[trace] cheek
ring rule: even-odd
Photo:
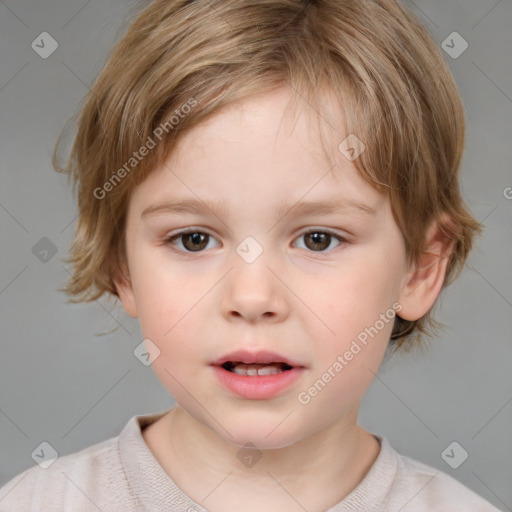
[[[313,296],[309,291],[308,297],[317,304],[315,311],[328,327],[323,327],[322,343],[318,343],[318,358],[324,360],[334,360],[337,355],[349,350],[354,341],[359,341],[362,351],[353,360],[369,359],[373,367],[380,357],[391,333],[394,321],[395,310],[393,306],[397,298],[396,269],[389,265],[384,254],[376,252],[374,256],[366,254],[354,259],[353,264],[346,265],[346,270],[341,271],[325,282],[325,286]],[[313,329],[310,336],[315,339]],[[352,351],[358,351],[355,346]]]
[[[377,373],[386,349],[393,326],[395,314],[394,301],[389,289],[390,283],[383,279],[382,273],[368,273],[357,275],[353,273],[330,283],[327,293],[318,296],[319,312],[325,322],[334,333],[326,329],[321,330],[326,334],[319,335],[318,322],[309,324],[309,337],[315,343],[314,362],[311,370],[311,377],[302,391],[302,395],[297,397],[299,403],[331,410],[333,420],[340,411],[348,409],[362,397]],[[331,407],[335,403],[337,407]]]
[[[180,271],[180,266],[171,264],[164,250],[148,247],[147,250],[140,249],[133,252],[132,269],[134,289],[142,332],[145,337],[158,339],[165,343],[165,339],[170,339],[176,329],[183,321],[199,299],[204,293],[204,281],[192,275],[187,275]]]
[[[202,358],[204,350],[204,334],[201,330],[201,324],[198,320],[202,313],[202,305],[197,303],[200,294],[184,295],[176,291],[176,282],[169,293],[157,294],[151,298],[140,318],[141,328],[144,338],[150,338],[159,350],[158,356],[152,363],[153,371],[163,386],[173,397],[178,403],[183,404],[190,400],[190,395],[188,391],[191,382],[200,382],[204,372],[203,362],[207,364]],[[156,299],[157,295],[161,300]]]
[[[146,260],[141,256],[139,261],[144,261],[146,265],[138,267],[136,294],[139,314],[139,320],[143,337],[148,338],[154,343],[160,352],[152,365],[155,372],[167,388],[179,391],[177,381],[181,382],[180,376],[193,377],[193,372],[198,370],[198,359],[202,354],[205,342],[202,322],[206,321],[208,308],[214,307],[207,292],[212,286],[208,278],[180,272],[179,265],[172,266],[163,258],[154,258],[149,265],[150,257],[148,253]]]

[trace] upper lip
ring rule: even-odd
[[[285,363],[294,367],[302,367],[305,366],[296,361],[277,353],[271,351],[261,350],[252,352],[248,350],[239,350],[232,352],[225,355],[213,362],[212,365],[217,366],[221,366],[227,362],[238,362],[248,364],[258,364],[281,363]]]

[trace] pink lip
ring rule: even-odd
[[[244,398],[249,399],[260,400],[272,398],[280,393],[297,381],[304,371],[304,367],[295,366],[291,369],[278,374],[261,376],[249,376],[239,375],[229,371],[220,366],[213,366],[214,373],[221,384],[227,389],[233,393]]]
[[[268,399],[280,393],[290,386],[301,376],[305,369],[305,366],[280,354],[271,351],[261,350],[253,352],[246,350],[238,350],[225,355],[211,363],[216,376],[222,386],[234,394],[249,399]],[[285,363],[293,368],[277,374],[260,376],[251,376],[239,375],[222,367],[225,362],[238,362],[248,364],[258,364]]]
[[[212,363],[213,366],[221,366],[228,361],[235,362],[239,362],[247,364],[268,364],[273,362],[278,363],[285,363],[294,367],[304,367],[303,365],[284,356],[274,352],[263,350],[255,352],[251,352],[247,350],[238,350],[225,355]]]

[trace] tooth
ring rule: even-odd
[[[271,375],[279,373],[282,371],[272,366],[267,366],[269,367],[265,367],[258,370],[258,375]]]
[[[235,374],[246,376],[269,375],[280,373],[283,371],[281,367],[276,367],[276,365],[260,365],[252,364],[254,365],[240,363],[233,367],[232,370]]]

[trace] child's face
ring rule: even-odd
[[[402,235],[392,216],[389,200],[367,185],[337,147],[346,136],[339,124],[331,133],[335,167],[323,156],[316,127],[301,114],[294,128],[291,117],[281,117],[290,93],[284,88],[234,105],[186,135],[164,167],[157,169],[132,192],[127,219],[127,255],[131,284],[118,287],[126,312],[139,317],[143,335],[161,350],[152,367],[167,390],[190,415],[221,437],[240,446],[249,441],[260,448],[286,447],[330,425],[354,425],[360,400],[380,366],[392,329],[396,302],[401,302],[408,272]],[[289,385],[265,398],[260,389],[242,396],[220,384],[213,361],[241,348],[251,352],[273,351],[303,367]],[[198,214],[160,211],[142,216],[143,211],[159,203],[179,200],[184,201],[225,202],[225,210]],[[374,215],[348,206],[336,212],[297,214],[296,210],[280,210],[281,203],[320,202],[343,204],[354,200],[375,210]],[[187,227],[194,227],[198,235],[164,241]],[[327,230],[347,240],[343,241],[323,235]],[[263,252],[250,263],[246,256],[255,257],[260,246]],[[320,379],[316,392],[309,389]],[[307,229],[317,234],[304,235]]]

